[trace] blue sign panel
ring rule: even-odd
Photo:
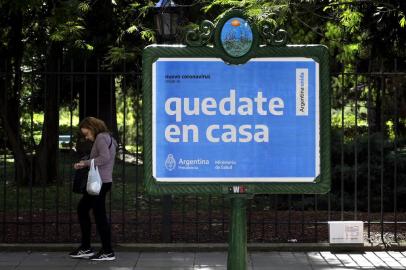
[[[261,58],[253,59],[243,65],[227,65],[219,58],[160,58],[153,64],[152,77],[152,97],[153,109],[152,122],[153,143],[152,147],[153,175],[157,181],[170,182],[312,182],[320,173],[319,128],[319,66],[313,59],[301,57],[290,58]]]

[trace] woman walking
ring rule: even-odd
[[[85,191],[78,205],[78,215],[81,231],[81,246],[69,254],[73,258],[88,258],[99,261],[106,260],[115,260],[115,256],[111,244],[111,230],[110,225],[107,219],[105,201],[107,192],[111,190],[112,184],[112,175],[115,159],[117,143],[110,133],[104,121],[93,117],[86,117],[79,125],[80,131],[86,139],[94,142],[91,151],[89,160],[82,160],[74,165],[75,170],[90,166],[91,160],[94,159],[94,164],[98,167],[99,173],[103,183],[99,195],[90,195]],[[89,213],[92,208],[96,225],[102,244],[102,248],[96,255],[91,246],[91,222]]]

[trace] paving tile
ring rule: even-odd
[[[145,266],[152,267],[193,267],[194,265],[193,260],[189,261],[173,260],[161,259],[157,258],[156,260],[145,260],[141,259],[137,262],[135,266],[140,267],[147,267]]]
[[[139,252],[121,251],[119,252],[115,252],[116,257],[117,257],[128,259],[138,259],[139,255],[140,257],[141,252]]]
[[[296,259],[296,263],[304,264],[305,265],[310,264],[310,258],[308,254],[303,252],[296,252],[292,254]],[[318,260],[322,261],[321,262],[325,263],[325,262],[318,253],[317,261]],[[316,261],[316,258],[315,259]]]
[[[0,265],[1,269],[5,269],[5,267],[16,266],[20,264],[28,255],[29,257],[29,253],[25,252],[1,252],[0,255]]]
[[[344,266],[346,267],[342,266],[344,267],[340,267],[324,268],[314,268],[314,270],[328,270],[326,269],[331,270],[358,270],[362,268],[356,267],[348,267]],[[361,269],[364,270],[371,270],[369,269]],[[374,267],[373,269],[375,269]],[[381,268],[380,270],[382,270]]]
[[[389,266],[377,256],[376,255],[374,252],[365,252],[364,256],[370,263],[374,265],[374,267],[383,268],[389,268]]]
[[[196,254],[195,252],[141,252],[141,254],[142,258],[147,259],[154,259],[158,257],[161,258],[194,258]]]
[[[32,266],[19,266],[16,268],[13,269],[18,270],[72,270],[76,269],[75,266],[70,266],[52,265],[47,265],[49,266],[43,265],[34,265]],[[3,270],[3,268],[0,269]]]
[[[74,267],[78,262],[78,260],[73,259],[69,257],[70,256],[66,253],[60,252],[35,252],[30,254],[30,255],[25,257],[25,259],[21,261],[19,267],[38,266],[42,266],[46,267],[51,266],[58,267],[56,266],[67,267]]]
[[[75,269],[96,269],[108,267],[106,268],[111,269],[133,269],[136,263],[136,262],[129,261],[125,261],[118,259],[117,259],[113,261],[96,261],[84,260],[80,260],[79,264],[77,265]]]
[[[195,268],[193,267],[185,267],[169,266],[165,267],[161,266],[155,267],[143,266],[139,266],[141,267],[135,267],[134,270],[195,270]]]
[[[227,266],[208,266],[210,267],[205,266],[201,267],[200,266],[196,266],[192,269],[197,270],[227,270]]]
[[[88,269],[93,270],[91,269],[104,270],[134,270],[134,267],[130,266],[118,266],[113,264],[109,264],[105,262],[102,264],[90,266],[80,265],[73,269],[76,270],[83,270]]]
[[[391,256],[387,253],[389,252],[374,252],[374,254],[387,264],[390,267],[394,269],[402,269],[403,267],[400,263]]]
[[[291,265],[279,266],[270,265],[266,266],[261,266],[257,267],[256,265],[253,269],[254,270],[295,270],[312,269],[309,267],[305,266],[305,267],[302,265]]]
[[[405,268],[406,268],[406,256],[401,253],[402,252],[389,251],[388,254],[390,256],[395,260],[401,265]]]
[[[303,261],[308,262],[309,260],[308,253],[300,252],[294,252],[293,255],[297,260],[298,261]],[[320,256],[319,252],[318,254],[317,252],[316,255]]]
[[[255,252],[250,254],[251,256],[253,268],[254,270],[273,269],[271,270],[278,269],[284,270],[291,269],[300,269],[304,270],[307,269],[311,269],[310,265],[306,265],[307,263],[306,254],[298,252],[293,253],[291,252]]]
[[[349,267],[358,268],[358,266],[356,262],[348,255],[350,254],[336,253],[336,256],[347,269]]]
[[[166,270],[168,266],[169,267],[194,267],[195,253],[187,252],[169,252],[165,253],[161,252],[157,253],[158,252],[149,252],[147,253],[141,253],[137,262],[136,267],[165,267]]]
[[[285,265],[285,263],[281,256],[276,252],[272,252],[268,253],[252,253],[251,256],[250,255],[252,263],[254,266],[256,270],[256,267],[264,266],[268,266],[271,264],[270,263],[274,266],[281,265],[281,266]]]
[[[326,258],[319,252],[309,252],[307,253],[306,253],[308,261],[307,262],[303,262],[304,264],[308,264],[312,266],[313,267],[330,267],[330,264]]]
[[[323,257],[323,258],[330,267],[341,268],[339,267],[344,267],[344,266],[337,256],[334,254],[330,252],[320,252],[320,256]]]
[[[289,265],[292,266],[296,263],[296,258],[292,257],[289,255],[285,254],[281,254],[281,252],[271,252],[267,254],[269,256],[262,256],[265,254],[261,254],[263,255],[259,257],[252,257],[253,263],[255,268],[258,267],[268,266],[271,265],[277,267],[285,267]]]
[[[279,254],[283,260],[288,261],[296,261],[296,258],[294,257],[293,252],[279,252]]]
[[[227,265],[227,253],[225,252],[198,252],[200,253],[196,253],[194,263],[195,267],[205,267],[207,268],[208,266],[213,267],[226,267]]]
[[[356,262],[356,263],[359,267],[363,269],[368,268],[374,268],[374,266],[364,255],[364,253],[351,253],[353,254],[349,254],[349,255],[354,262]]]

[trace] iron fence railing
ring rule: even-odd
[[[9,71],[5,65],[0,71],[0,93],[3,100],[0,117],[0,242],[7,243],[29,242],[74,242],[79,240],[79,227],[76,215],[76,206],[80,196],[71,192],[72,164],[75,160],[75,143],[79,119],[85,115],[91,115],[108,118],[107,122],[120,143],[114,174],[114,185],[108,200],[108,208],[115,242],[183,242],[198,243],[227,241],[229,210],[227,198],[222,196],[174,196],[168,199],[150,196],[144,192],[143,179],[143,159],[141,74],[123,69],[119,71],[106,71],[99,64],[95,70],[90,70],[86,61],[78,65],[72,61],[61,61],[56,71],[43,71],[23,70],[21,74],[21,88],[16,86],[16,74]],[[332,191],[324,195],[258,195],[248,204],[248,242],[322,242],[328,239],[328,220],[363,220],[365,225],[365,239],[374,242],[400,242],[406,238],[406,203],[402,199],[406,192],[405,170],[406,164],[406,94],[406,73],[396,72],[364,73],[341,73],[332,75]],[[56,155],[47,157],[56,160],[57,168],[56,176],[45,181],[38,178],[38,156],[46,140],[56,140],[58,144]],[[18,178],[11,144],[12,134],[20,136],[26,159],[28,176],[25,181]],[[48,115],[52,100],[56,101],[57,115],[57,132],[49,132],[44,126],[52,125]],[[18,132],[4,128],[7,120],[17,122]],[[13,100],[14,89],[18,90],[18,103]]]

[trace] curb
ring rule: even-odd
[[[371,245],[368,241],[362,245],[331,245],[328,243],[248,243],[247,246],[248,251],[262,251],[267,252],[274,251],[297,252],[318,252],[322,251],[337,252],[355,252],[378,251],[406,251],[406,245],[394,244],[396,245]],[[117,251],[151,252],[211,252],[220,251],[225,252],[228,248],[228,244],[224,243],[209,243],[205,244],[185,243],[162,243],[158,244],[140,243],[130,243],[126,244],[116,244],[114,248]],[[15,251],[19,252],[46,251],[70,251],[79,245],[76,243],[61,243],[56,244],[48,243],[26,244],[4,244],[0,244],[0,251]],[[94,247],[99,248],[101,244],[95,244]]]

